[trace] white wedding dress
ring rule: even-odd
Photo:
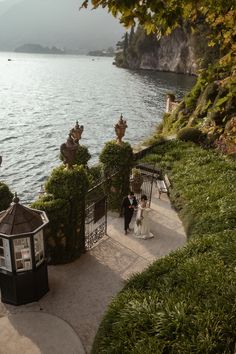
[[[139,204],[137,214],[134,226],[134,233],[135,237],[145,239],[153,238],[154,237],[152,233],[150,231],[150,221],[149,214],[151,210],[150,208],[142,207]]]

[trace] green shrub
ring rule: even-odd
[[[52,171],[51,176],[45,184],[45,189],[47,193],[52,194],[55,198],[70,199],[73,195],[73,198],[77,198],[81,197],[81,193],[83,195],[88,188],[88,181],[86,173],[83,166],[74,166],[74,168],[68,169],[63,166],[59,166],[61,167],[56,168]]]
[[[185,127],[178,131],[177,136],[178,139],[184,141],[191,141],[197,143],[203,140],[203,134],[199,129],[191,127]]]
[[[49,224],[46,229],[46,248],[50,263],[55,264],[70,262],[79,257],[84,251],[85,246],[84,233],[84,222],[85,198],[88,187],[88,179],[85,170],[83,166],[75,166],[71,169],[68,169],[63,166],[61,166],[52,170],[52,173],[45,185],[45,189],[47,194],[35,202],[32,206],[37,209],[43,210],[47,213],[49,220]]]
[[[110,176],[116,173],[105,186],[106,193],[108,196],[108,206],[110,209],[119,211],[120,209],[123,197],[128,194],[129,190],[129,181],[131,169],[134,163],[133,151],[129,143],[124,142],[121,144],[117,144],[116,141],[111,141],[106,143],[100,155],[99,159],[102,164],[105,177]]]
[[[88,162],[91,157],[91,154],[89,152],[87,147],[83,145],[79,145],[77,151],[76,157],[75,164],[80,165],[86,166]]]
[[[5,183],[1,182],[0,183],[0,211],[6,210],[10,205],[12,201],[13,195],[9,189],[9,188]]]

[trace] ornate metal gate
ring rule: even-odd
[[[95,186],[88,191],[86,198],[85,221],[85,249],[88,250],[92,248],[107,232],[107,196],[104,191],[104,185],[110,181],[112,177],[116,175],[118,172],[117,170],[110,175],[104,178],[97,182],[96,186]]]
[[[150,207],[152,196],[153,184],[156,180],[161,178],[161,169],[157,168],[155,164],[154,165],[146,164],[141,164],[141,163],[135,166],[140,170],[140,171],[143,178],[143,182],[140,190],[139,193],[135,192],[135,197],[139,200],[142,194],[145,194],[147,196],[149,203],[149,207]]]
[[[88,250],[92,248],[96,242],[97,242],[106,234],[107,230],[107,198],[106,196],[102,196],[95,201],[88,205],[87,206],[85,212],[85,249]]]

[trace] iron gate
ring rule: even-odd
[[[143,182],[140,189],[139,193],[135,192],[134,192],[137,199],[138,200],[140,200],[142,194],[144,194],[147,196],[149,203],[149,208],[150,206],[152,197],[153,183],[155,183],[157,179],[161,179],[161,173],[162,175],[161,169],[160,169],[154,164],[155,165],[145,164],[141,164],[141,163],[135,166],[135,167],[139,169],[143,178]]]
[[[88,191],[86,198],[85,221],[85,249],[88,250],[92,248],[107,232],[107,196],[104,191],[104,185],[111,182],[111,178],[115,176],[119,172],[115,169],[110,175],[100,179],[95,186]]]
[[[103,196],[98,199],[87,206],[85,212],[85,249],[88,250],[92,248],[96,242],[98,242],[107,232],[107,196]]]

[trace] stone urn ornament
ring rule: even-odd
[[[143,177],[142,177],[140,169],[134,168],[132,170],[131,180],[130,178],[131,188],[134,193],[141,193],[141,187],[143,183]]]
[[[78,145],[73,138],[71,133],[70,132],[67,141],[60,146],[60,150],[62,158],[63,158],[63,162],[69,169],[73,167],[73,164],[75,164],[76,154],[78,149]]]
[[[115,132],[117,136],[117,140],[116,138],[117,144],[122,144],[123,142],[122,143],[122,138],[124,137],[127,126],[128,127],[126,122],[127,121],[123,119],[123,115],[121,114],[120,118],[118,122],[117,124],[116,122],[115,128]]]
[[[70,133],[73,138],[76,144],[77,143],[79,146],[79,141],[81,138],[82,132],[83,134],[84,127],[83,125],[79,125],[77,120],[76,123],[75,127],[71,129]]]

